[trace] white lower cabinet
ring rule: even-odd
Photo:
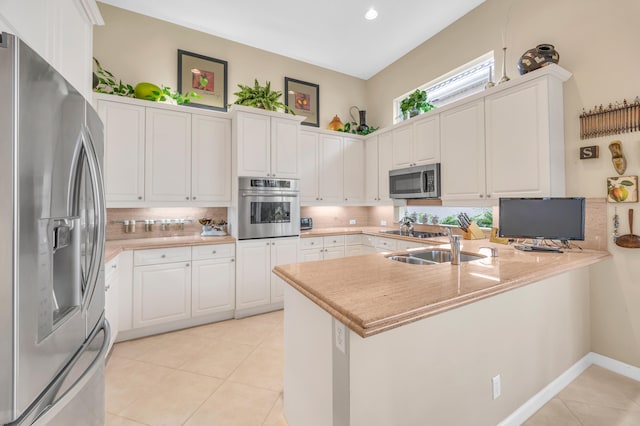
[[[209,246],[193,247],[192,258],[192,316],[194,317],[233,310],[235,306],[235,249],[231,244],[226,247]],[[200,257],[203,260],[195,260]]]
[[[136,250],[130,257],[132,266],[132,285],[122,294],[126,287],[121,285],[119,331],[126,331],[124,338],[133,338],[214,321],[231,318],[235,305],[235,244],[214,244],[189,247],[176,247],[160,249]]]
[[[276,265],[294,263],[298,263],[298,237],[294,238],[274,238],[236,242],[237,252],[236,281],[236,317],[240,317],[282,308],[284,282],[271,271]]]
[[[105,264],[105,316],[110,325],[111,335],[109,346],[109,351],[117,336],[119,328],[119,287],[118,279],[119,273],[118,266],[118,259],[117,257]]]
[[[345,235],[339,235],[337,236],[316,237],[302,238],[300,244],[300,253],[299,257],[301,262],[305,262],[309,261],[333,259],[345,257]]]
[[[134,267],[134,292],[133,296],[134,306],[133,327],[143,327],[190,318],[191,311],[191,269],[189,261],[141,266]]]

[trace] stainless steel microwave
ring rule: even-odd
[[[423,165],[389,171],[389,184],[390,198],[401,199],[432,198],[440,198],[440,163]]]

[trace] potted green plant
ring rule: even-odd
[[[401,101],[400,106],[401,111],[402,115],[405,119],[416,116],[422,112],[426,112],[430,110],[435,108],[435,106],[427,101],[427,94],[425,90],[416,89],[415,91]]]
[[[279,91],[272,91],[270,88],[270,83],[268,80],[265,86],[261,86],[255,78],[253,87],[238,84],[238,86],[241,90],[234,93],[237,98],[234,104],[254,107],[272,111],[276,111],[280,109],[292,114],[295,115],[293,110],[279,100],[283,93]]]

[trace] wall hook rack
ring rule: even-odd
[[[626,99],[621,102],[610,103],[607,107],[595,105],[593,109],[588,111],[584,110],[580,117],[580,140],[632,132],[640,131],[640,98],[636,97],[633,102],[627,102]]]

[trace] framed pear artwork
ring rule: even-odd
[[[607,177],[607,201],[613,203],[633,203],[638,202],[638,176],[616,176],[616,177]]]

